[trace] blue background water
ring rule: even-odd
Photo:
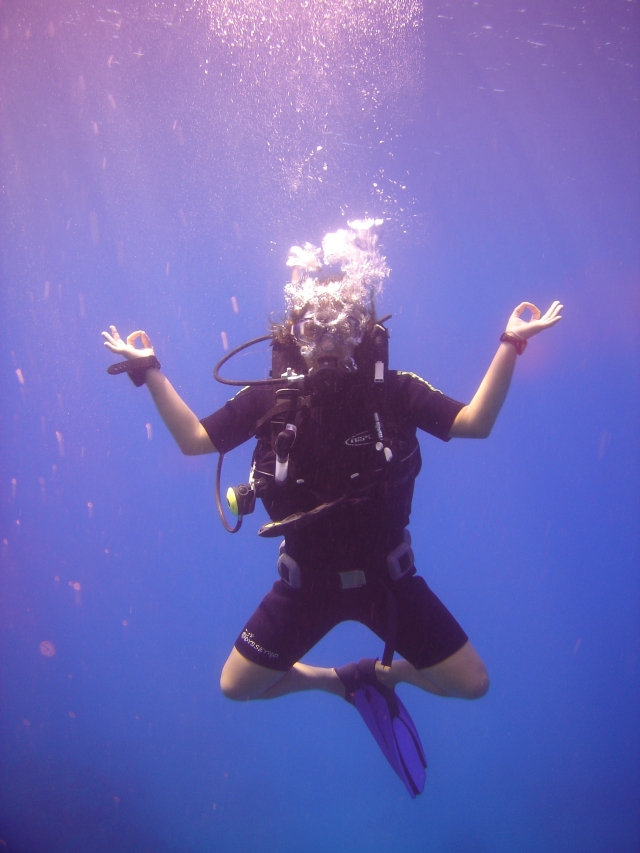
[[[638,2],[399,2],[124,3],[4,1],[0,8],[2,178],[1,663],[0,850],[23,853],[117,850],[121,853],[381,851],[492,853],[630,853],[640,848],[638,706]],[[275,577],[275,543],[257,540],[261,510],[232,538],[218,525],[211,496],[215,458],[182,458],[142,389],[108,375],[99,333],[113,322],[124,332],[145,327],[171,380],[201,417],[216,409],[228,396],[210,377],[225,332],[232,346],[263,332],[269,311],[281,311],[287,249],[366,213],[388,218],[383,245],[393,271],[378,309],[392,312],[392,366],[419,372],[450,395],[467,401],[479,384],[512,307],[525,298],[545,309],[556,297],[566,305],[562,324],[534,340],[520,359],[508,401],[489,441],[441,443],[427,436],[411,526],[421,572],[465,628],[490,669],[493,689],[480,703],[445,701],[403,686],[399,690],[422,732],[430,764],[426,792],[411,803],[353,709],[325,693],[298,695],[268,703],[232,704],[217,690],[218,675],[236,635]],[[307,658],[327,667],[381,652],[381,643],[359,625],[334,630]],[[268,353],[263,349],[236,362],[236,375],[264,376]],[[229,457],[225,483],[244,481],[250,452],[247,446]]]

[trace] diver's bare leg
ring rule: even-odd
[[[259,665],[243,657],[234,647],[222,670],[220,685],[225,697],[239,701],[276,698],[290,693],[308,690],[320,690],[344,696],[344,688],[334,669],[315,667],[297,663],[287,672],[276,671]]]
[[[259,697],[263,699],[271,699],[291,693],[309,690],[320,690],[334,694],[344,698],[344,686],[337,675],[335,669],[310,666],[305,664],[296,663],[284,676],[281,680],[274,684]]]
[[[483,662],[468,640],[461,649],[440,663],[418,671],[406,661],[401,659],[395,660],[390,668],[385,668],[379,662],[376,668],[376,673],[381,682],[392,688],[399,682],[409,683],[424,690],[440,696],[470,699],[482,698],[489,689],[489,678]]]
[[[221,689],[228,698],[240,701],[275,698],[291,693],[309,690],[320,690],[344,697],[344,687],[334,669],[308,666],[297,662],[288,672],[276,671],[251,662],[233,648],[221,674]],[[471,699],[483,697],[489,689],[489,679],[484,663],[468,641],[461,649],[440,663],[421,670],[416,669],[404,659],[394,660],[391,668],[383,667],[379,661],[375,670],[380,681],[390,687],[402,682],[411,684],[437,696]]]

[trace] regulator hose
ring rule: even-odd
[[[224,378],[220,376],[219,371],[224,364],[237,354],[251,346],[261,342],[274,339],[273,334],[267,334],[253,339],[240,345],[232,350],[220,359],[213,369],[213,376],[219,382],[226,385],[235,386],[267,386],[277,384],[282,384],[282,379],[278,378],[274,378],[262,380],[233,380]]]

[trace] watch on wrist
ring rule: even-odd
[[[506,331],[500,336],[500,341],[512,344],[515,348],[518,355],[521,355],[524,351],[527,345],[527,340],[513,332]]]

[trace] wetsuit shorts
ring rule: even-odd
[[[277,580],[251,617],[235,643],[235,647],[242,656],[259,665],[278,671],[287,671],[327,634],[333,627],[344,621],[359,621],[384,640],[388,621],[388,594],[382,582],[372,582],[358,588],[343,590],[335,586],[294,589],[282,580]],[[441,662],[459,650],[469,639],[455,619],[420,576],[413,574],[394,582],[392,588],[397,604],[397,631],[395,645],[396,652],[419,670]]]

